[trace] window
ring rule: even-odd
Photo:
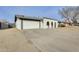
[[[53,27],[53,22],[51,22],[51,27]]]
[[[49,28],[49,22],[47,20],[47,25]]]

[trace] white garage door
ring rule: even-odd
[[[39,21],[33,21],[23,20],[23,29],[38,29],[39,27]]]

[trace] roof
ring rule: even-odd
[[[0,22],[4,23],[8,23],[8,21],[3,19],[1,20],[0,21]]]
[[[22,20],[28,20],[26,19],[31,20],[38,21],[42,21],[44,19],[48,19],[58,21],[56,19],[45,17],[35,17],[29,16],[19,15],[15,15],[15,21],[15,23],[17,19],[16,18],[20,18]]]
[[[42,21],[44,19],[39,17],[34,17],[21,15],[15,15],[15,18],[19,18],[23,20],[28,20],[26,19],[37,21]],[[16,19],[15,20],[16,22]]]
[[[47,17],[43,17],[43,19],[48,19],[58,21],[57,19]]]

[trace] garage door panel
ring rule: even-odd
[[[28,20],[25,21],[24,19],[23,24],[23,29],[35,29],[39,28],[39,21],[26,21]]]

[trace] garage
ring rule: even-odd
[[[30,16],[16,15],[15,18],[15,22],[16,28],[21,29],[19,30],[26,29],[51,29],[58,28],[58,21],[55,20],[55,19],[44,17],[33,17],[31,16],[30,18]]]
[[[31,17],[20,16],[16,15],[18,16],[15,16],[16,27],[19,29],[36,29],[40,28],[40,24],[42,20],[41,18]]]

